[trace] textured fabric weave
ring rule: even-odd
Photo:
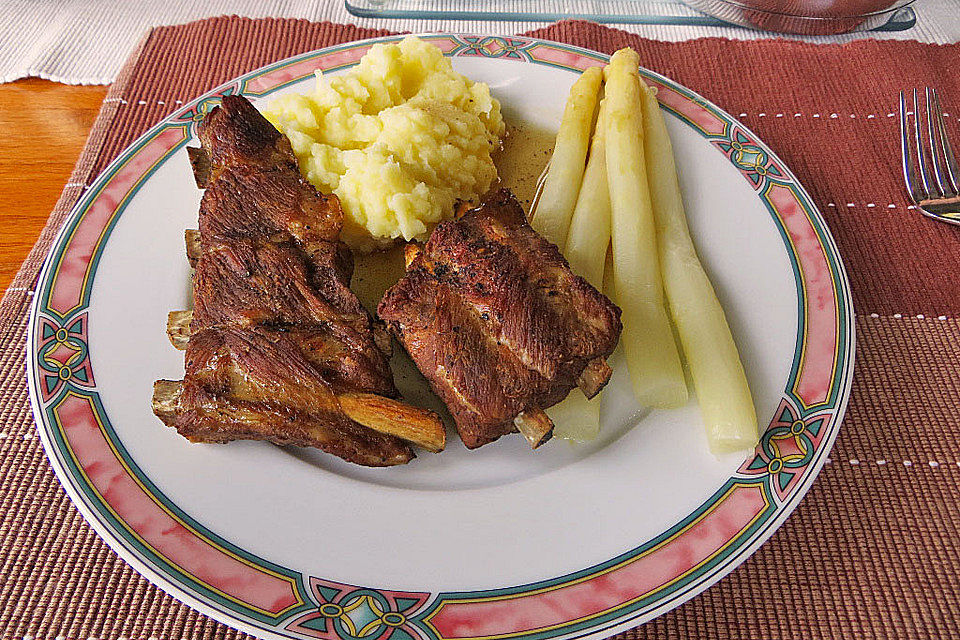
[[[946,109],[960,108],[960,84],[942,71],[959,68],[960,47],[865,41],[839,46],[766,41],[733,43],[716,39],[674,43],[656,42],[586,23],[568,21],[530,34],[610,52],[628,43],[640,52],[645,65],[699,91],[755,130],[797,174],[827,218],[850,272],[857,311],[857,367],[849,410],[830,460],[804,501],[772,539],[727,578],[690,602],[621,638],[923,638],[952,636],[960,619],[960,445],[952,433],[960,424],[960,286],[958,280],[960,229],[925,220],[909,208],[897,176],[894,109],[895,89],[936,84]],[[244,636],[176,602],[124,564],[89,528],[58,485],[35,434],[24,377],[23,353],[30,293],[55,232],[83,189],[68,186],[42,235],[0,304],[0,573],[0,627],[4,638],[208,640]],[[383,33],[329,24],[233,18],[158,29],[148,35],[112,87],[70,183],[90,184],[101,169],[137,136],[182,102],[229,78],[291,54]],[[949,116],[953,136],[959,135],[958,112]]]
[[[462,33],[509,34],[544,26],[543,22],[362,17],[349,13],[346,4],[391,10],[397,3],[332,0],[152,0],[148,2],[117,2],[113,0],[75,0],[67,1],[5,0],[0,17],[0,83],[28,76],[37,76],[71,84],[109,84],[138,39],[148,27],[179,24],[207,17],[233,14],[253,18],[271,17],[296,18],[354,24],[366,28],[381,28],[414,32],[441,31]],[[771,37],[769,33],[745,28],[684,22],[701,15],[676,0],[524,0],[521,4],[528,13],[556,13],[558,5],[586,14],[644,15],[651,24],[626,24],[623,29],[657,40],[675,41],[706,37],[751,39]],[[922,0],[916,3],[916,25],[909,29],[857,33],[826,37],[795,38],[816,41],[842,42],[865,37],[918,40],[924,42],[946,43],[960,41],[960,21],[956,20],[957,0]],[[504,7],[490,0],[426,0],[421,4],[426,10],[503,11]],[[661,16],[651,22],[649,16]]]

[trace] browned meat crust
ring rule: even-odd
[[[458,219],[438,225],[423,248],[412,260],[403,279],[387,292],[377,312],[401,342],[452,413],[465,446],[475,448],[516,430],[515,419],[519,414],[546,408],[564,399],[591,362],[611,355],[621,332],[620,309],[584,280],[573,274],[557,248],[542,238],[527,224],[521,206],[509,192],[503,190]]]
[[[385,466],[408,462],[411,453],[409,447],[396,438],[379,433],[356,423],[344,415],[332,388],[339,385],[359,389],[380,386],[382,381],[361,379],[370,372],[337,353],[337,344],[321,331],[311,330],[282,331],[263,327],[243,329],[225,327],[205,329],[191,336],[186,352],[186,372],[179,401],[180,410],[172,424],[187,438],[196,442],[224,442],[237,439],[266,439],[277,443],[316,447],[350,461],[368,466]]]
[[[190,154],[198,187],[204,188],[217,179],[222,171],[234,166],[265,170],[293,171],[299,175],[297,162],[287,139],[282,135],[243,97],[227,95],[222,98],[221,105],[213,109],[201,122],[197,131],[201,147]]]
[[[198,243],[195,234],[188,234],[188,251],[194,264],[194,308],[188,332],[180,328],[186,342],[186,374],[183,383],[158,382],[154,405],[158,416],[193,442],[223,442],[241,438],[317,447],[354,463],[370,466],[403,464],[413,457],[411,447],[398,438],[375,431],[347,417],[337,397],[342,394],[375,394],[392,398],[398,395],[371,319],[348,287],[352,269],[352,253],[339,239],[343,216],[336,197],[319,195],[301,176],[288,141],[243,98],[227,95],[199,126],[200,149],[190,152],[198,184],[208,189],[201,200]]]

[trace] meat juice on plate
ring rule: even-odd
[[[528,215],[536,190],[537,182],[553,151],[556,132],[535,126],[529,123],[517,123],[506,121],[506,132],[501,141],[501,149],[492,155],[498,170],[498,186],[510,190],[523,206]]]

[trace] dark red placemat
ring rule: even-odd
[[[957,633],[960,585],[960,447],[952,432],[960,423],[960,278],[960,230],[924,219],[909,208],[898,177],[895,108],[897,90],[934,84],[941,94],[955,136],[960,108],[960,84],[946,72],[960,67],[960,47],[889,41],[820,46],[782,41],[728,41],[711,39],[674,43],[652,41],[584,22],[565,22],[529,34],[609,52],[629,44],[640,52],[644,65],[698,91],[754,129],[796,173],[824,213],[850,273],[857,312],[857,369],[852,400],[831,460],[797,511],[768,543],[736,571],[701,596],[624,637],[711,638],[948,637]],[[0,628],[8,638],[117,640],[124,638],[171,640],[243,636],[171,599],[133,571],[101,542],[71,505],[50,470],[35,432],[24,380],[23,350],[30,294],[51,239],[83,189],[73,185],[67,189],[33,251],[0,304],[0,417]],[[90,184],[102,168],[139,134],[183,102],[236,75],[299,52],[383,33],[346,26],[295,21],[221,18],[151,31],[113,86],[70,183]]]

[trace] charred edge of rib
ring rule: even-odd
[[[414,260],[422,253],[423,248],[418,242],[411,242],[404,246],[404,256],[405,268],[409,269]]]
[[[469,201],[458,200],[454,206],[454,218],[459,219],[477,207],[476,203]]]
[[[179,350],[186,350],[192,331],[193,310],[188,310],[169,311],[167,323],[167,335],[173,346]],[[385,326],[378,323],[373,323],[373,338],[378,349],[388,358],[392,355],[393,348],[392,339]]]

